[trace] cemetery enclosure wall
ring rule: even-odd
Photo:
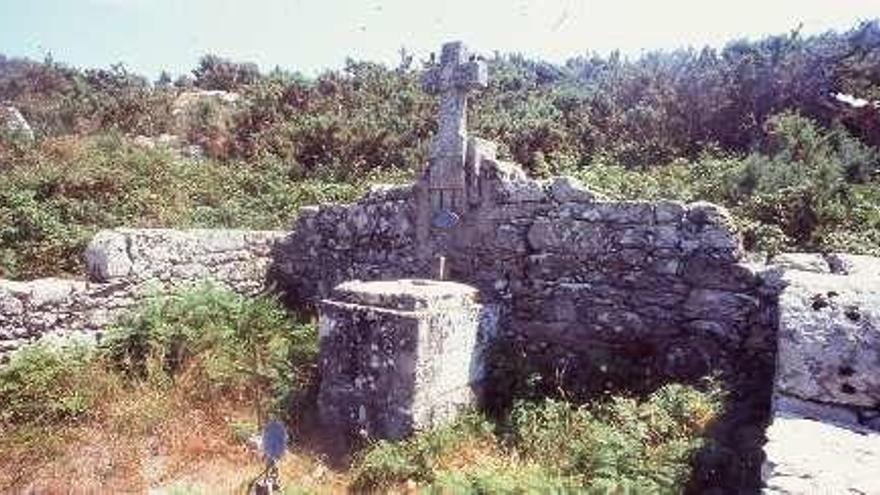
[[[144,297],[176,286],[210,281],[242,294],[253,294],[263,290],[273,244],[285,233],[269,231],[134,229],[120,229],[98,232],[85,253],[88,270],[88,280],[78,280],[50,278],[24,282],[0,280],[0,357],[21,346],[46,334],[67,334],[79,332],[93,336],[125,310]]]
[[[480,179],[478,200],[471,201],[460,221],[451,231],[439,231],[425,222],[429,207],[424,184],[373,192],[355,205],[311,208],[300,218],[289,237],[278,245],[272,276],[295,304],[313,304],[328,296],[334,284],[351,279],[373,280],[406,277],[434,277],[437,256],[447,256],[451,279],[479,287],[482,300],[500,307],[500,331],[507,340],[522,345],[531,359],[567,360],[570,368],[584,368],[571,363],[601,350],[614,354],[626,353],[660,376],[679,379],[693,378],[720,369],[730,369],[744,359],[757,358],[772,368],[774,292],[764,287],[757,269],[741,261],[740,241],[725,210],[707,203],[645,202],[616,202],[597,199],[565,177],[549,181],[502,178],[487,172]]]

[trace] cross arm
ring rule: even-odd
[[[473,60],[457,67],[455,75],[455,83],[457,87],[465,90],[485,88],[488,86],[488,69],[486,63],[480,60]]]

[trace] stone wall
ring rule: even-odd
[[[208,280],[243,294],[252,294],[263,290],[273,245],[284,234],[272,231],[198,230],[181,231],[158,229],[120,229],[98,232],[85,253],[88,280],[70,280],[51,278],[23,282],[0,280],[0,356],[47,333],[97,332],[135,302],[147,295],[176,286]]]
[[[737,362],[745,351],[757,353],[766,362],[772,362],[772,306],[763,306],[761,280],[756,268],[741,261],[740,241],[724,209],[705,203],[684,204],[673,202],[619,202],[603,200],[568,177],[542,181],[528,180],[517,166],[497,161],[489,144],[472,138],[469,149],[467,171],[468,204],[451,230],[433,227],[425,180],[409,186],[376,190],[354,205],[337,205],[305,209],[290,236],[279,244],[272,276],[295,304],[313,304],[328,296],[334,284],[351,279],[375,280],[402,277],[434,277],[437,256],[448,258],[451,279],[479,287],[483,300],[501,307],[501,329],[509,339],[522,342],[532,355],[563,352],[553,358],[575,357],[598,347],[628,353],[654,370],[671,377],[694,377]]]

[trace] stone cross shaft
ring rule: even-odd
[[[467,144],[466,117],[467,93],[473,90],[486,87],[488,82],[487,66],[483,61],[475,60],[461,42],[451,42],[443,45],[439,66],[433,66],[423,75],[422,84],[427,93],[441,95],[437,134],[434,138],[430,151],[428,180],[432,206],[436,209],[455,211],[460,209],[465,203],[465,159]]]

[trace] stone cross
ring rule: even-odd
[[[429,158],[428,181],[432,207],[436,210],[453,211],[460,211],[465,204],[465,158],[467,145],[466,114],[467,93],[475,89],[487,87],[488,75],[486,64],[470,55],[462,42],[450,42],[443,45],[439,66],[434,65],[423,75],[422,84],[425,92],[441,95],[440,107],[438,119],[438,131],[432,142]]]

